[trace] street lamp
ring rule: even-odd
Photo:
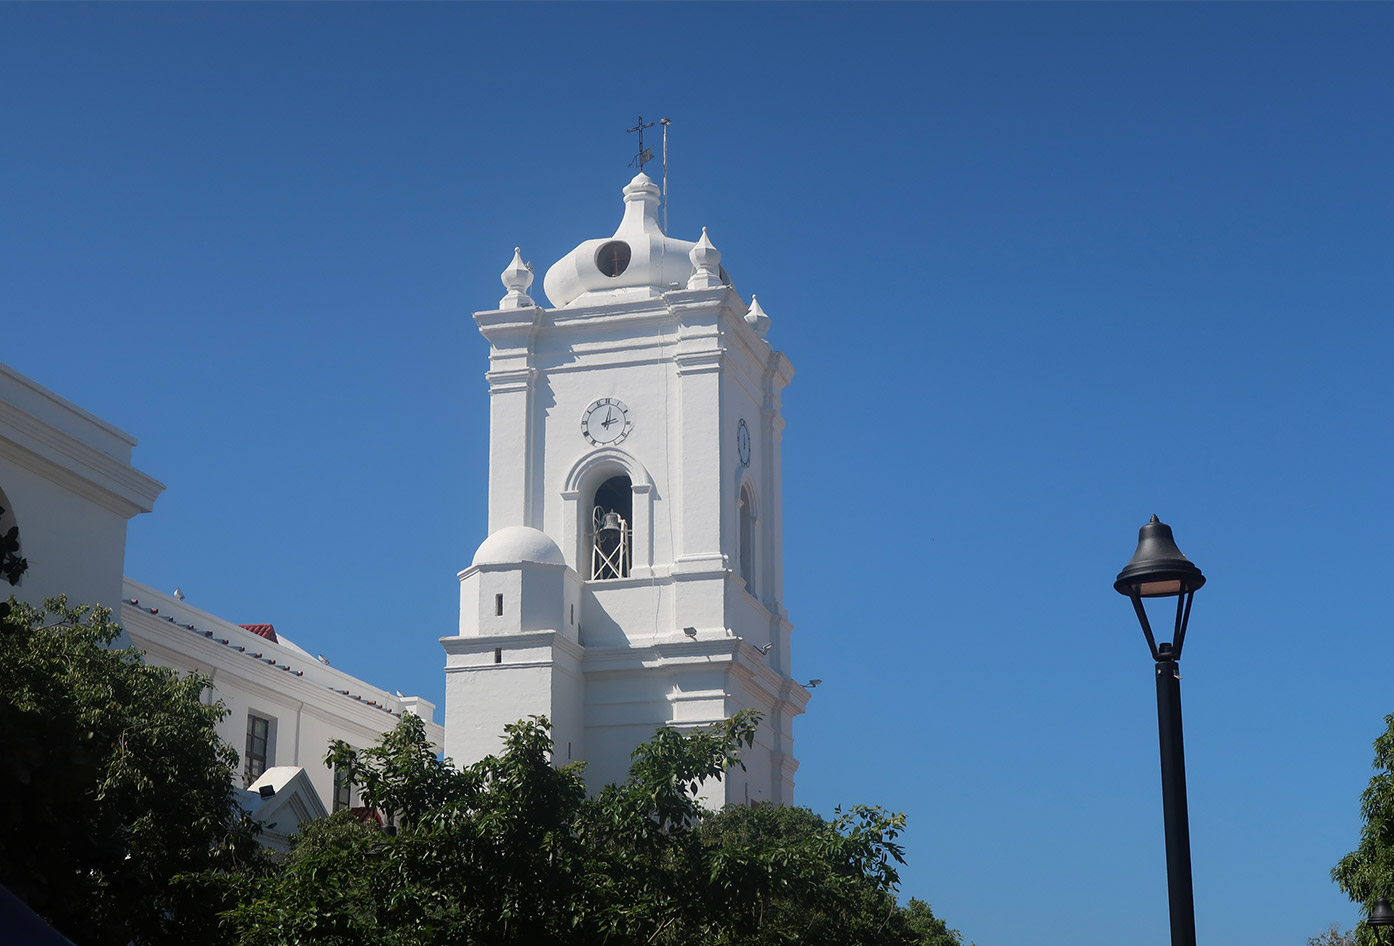
[[[1171,528],[1153,516],[1140,530],[1137,551],[1115,580],[1114,589],[1131,599],[1155,662],[1161,771],[1172,946],[1196,946],[1185,777],[1184,752],[1178,666],[1194,593],[1206,581],[1201,571],[1182,554],[1174,542]],[[1177,601],[1172,641],[1157,644],[1141,599],[1175,597]]]
[[[1374,936],[1377,943],[1384,943],[1383,929],[1394,925],[1394,910],[1386,898],[1379,898],[1372,907],[1366,920],[1367,925],[1375,928]]]

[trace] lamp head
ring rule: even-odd
[[[1386,898],[1379,898],[1372,907],[1366,921],[1368,925],[1375,927],[1383,927],[1394,926],[1394,910]]]
[[[1135,554],[1118,575],[1114,587],[1121,594],[1134,598],[1167,597],[1183,595],[1196,590],[1206,582],[1200,570],[1181,553],[1174,540],[1171,528],[1154,516],[1139,529],[1139,541]]]

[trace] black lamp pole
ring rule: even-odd
[[[1118,575],[1114,588],[1131,599],[1155,662],[1161,770],[1172,946],[1195,946],[1196,941],[1185,776],[1184,750],[1178,666],[1194,593],[1206,582],[1203,574],[1177,548],[1170,528],[1154,516],[1140,529],[1138,546],[1134,556]],[[1177,602],[1172,641],[1157,644],[1141,599],[1174,596]]]

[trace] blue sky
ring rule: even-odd
[[[1358,799],[1389,698],[1390,444],[1394,212],[1394,8],[1387,4],[1085,5],[6,5],[0,8],[0,359],[139,437],[135,462],[170,488],[130,529],[127,572],[229,619],[265,622],[379,685],[443,699],[441,636],[456,626],[456,574],[485,535],[486,347],[469,314],[496,305],[513,245],[540,269],[617,223],[635,115],[672,118],[670,231],[690,240],[706,225],[741,293],[757,292],[799,374],[785,396],[786,601],[795,629],[795,673],[825,680],[797,725],[798,801],[828,814],[836,804],[878,803],[910,815],[904,886],[980,945],[1168,943],[1152,666],[1129,605],[1110,588],[1150,513],[1159,513],[1210,580],[1198,595],[1182,664],[1198,927],[1202,942],[1285,946],[1357,916],[1327,872],[1358,840]]]

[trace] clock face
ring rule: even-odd
[[[743,465],[748,465],[750,461],[751,451],[750,435],[746,422],[743,418],[738,424],[737,439],[738,452],[740,460]]]
[[[593,445],[603,445],[620,443],[628,435],[632,428],[632,421],[629,415],[629,408],[622,402],[613,398],[602,398],[593,402],[584,412],[581,421],[581,430],[586,439]]]

